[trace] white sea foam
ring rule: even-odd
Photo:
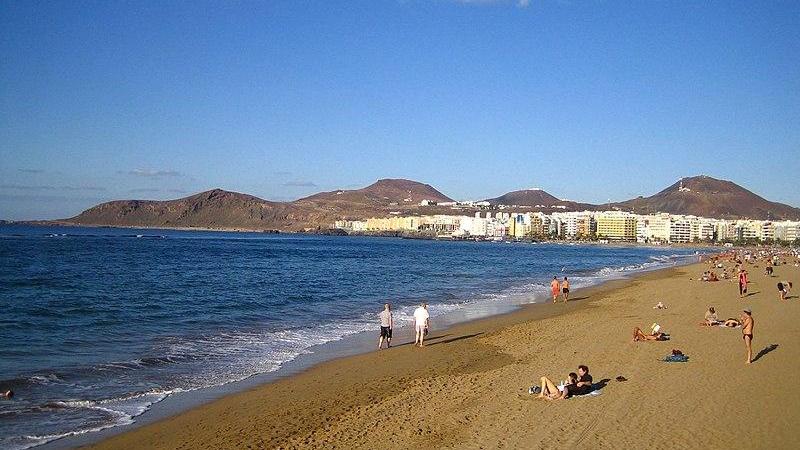
[[[153,348],[154,354],[163,356],[102,364],[94,367],[100,371],[117,370],[123,371],[144,370],[155,365],[168,365],[185,362],[196,363],[199,370],[181,374],[171,381],[177,385],[172,389],[156,390],[96,401],[84,400],[56,402],[59,407],[94,410],[109,414],[109,424],[58,434],[38,436],[24,436],[29,441],[22,448],[28,448],[60,438],[93,432],[134,422],[135,418],[173,393],[209,388],[243,380],[256,375],[275,371],[299,356],[311,353],[316,346],[344,339],[350,336],[376,329],[377,311],[362,314],[354,319],[308,327],[297,327],[269,331],[253,330],[227,331],[209,335],[168,338]],[[475,318],[469,311],[497,311],[486,306],[513,306],[545,300],[549,294],[549,285],[539,281],[530,281],[495,292],[481,293],[445,302],[430,302],[429,309],[432,318],[442,317],[457,311],[465,311],[464,318]],[[604,267],[589,273],[569,277],[574,288],[580,288],[598,284],[606,280],[624,277],[628,274],[670,265],[678,258],[686,255],[659,255],[648,262],[618,267]],[[416,305],[406,305],[393,310],[396,326],[403,326],[411,323]],[[37,376],[34,381],[38,383],[54,382],[57,378]],[[216,361],[207,365],[207,360]]]

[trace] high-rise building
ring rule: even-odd
[[[595,219],[597,223],[597,236],[602,239],[621,241],[636,241],[636,217],[632,214],[620,211],[606,211],[595,214]]]

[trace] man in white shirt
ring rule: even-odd
[[[423,302],[414,312],[413,314],[415,322],[415,346],[418,345],[421,347],[423,347],[424,338],[426,331],[429,326],[429,314],[427,310],[427,305]]]
[[[391,347],[391,343],[393,324],[393,320],[389,302],[384,305],[384,310],[379,314],[380,322],[380,329],[381,327],[378,349],[382,349],[382,344],[385,338],[387,344],[387,348]]]

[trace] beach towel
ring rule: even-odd
[[[598,396],[602,394],[602,390],[600,389],[596,389],[598,390],[593,390],[590,392],[586,394],[580,395],[575,395],[572,397],[576,398],[593,397],[594,397]]]
[[[663,359],[664,362],[687,362],[689,358],[688,356],[681,354],[670,354]]]

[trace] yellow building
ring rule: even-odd
[[[597,237],[603,239],[622,241],[636,241],[636,217],[630,213],[618,211],[607,211],[595,214],[595,219],[597,223]]]

